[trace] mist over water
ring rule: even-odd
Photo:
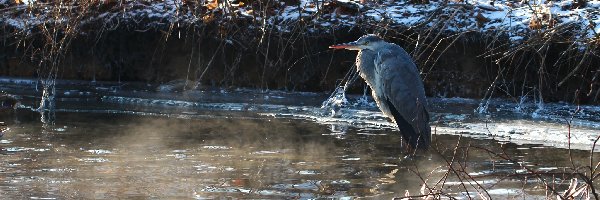
[[[349,105],[341,108],[333,116],[319,107],[328,95],[310,93],[266,92],[243,90],[194,91],[175,93],[157,93],[145,86],[85,85],[57,87],[55,122],[42,123],[39,112],[32,111],[38,101],[34,87],[27,89],[21,84],[4,84],[2,89],[20,96],[22,104],[15,112],[1,113],[0,118],[11,129],[0,139],[0,196],[10,199],[60,199],[77,198],[111,199],[120,198],[199,199],[227,197],[238,198],[316,198],[323,197],[346,198],[361,197],[382,198],[403,197],[408,190],[411,195],[419,195],[425,180],[430,186],[443,179],[445,191],[457,198],[474,197],[483,192],[477,184],[486,189],[489,195],[496,198],[544,198],[547,193],[541,180],[549,181],[562,191],[566,190],[572,175],[559,174],[574,165],[587,166],[594,139],[598,136],[598,107],[587,106],[574,113],[575,107],[567,104],[547,104],[544,111],[536,110],[535,104],[519,104],[498,100],[490,101],[488,114],[475,114],[479,101],[466,99],[431,99],[432,125],[436,133],[433,138],[433,150],[414,158],[406,158],[407,153],[401,145],[401,138],[393,125],[370,103],[353,103],[366,100],[359,96],[348,96]],[[447,175],[451,158],[456,158],[453,167],[472,177],[467,180],[458,176]],[[568,149],[568,128],[564,119],[571,123],[571,153]],[[550,173],[535,178],[524,169]],[[512,160],[500,159],[488,151],[503,153]]]

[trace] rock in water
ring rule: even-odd
[[[8,127],[7,126],[4,122],[0,122],[0,137],[1,137],[9,130],[11,129]]]
[[[180,92],[189,90],[193,89],[197,87],[197,83],[194,81],[179,79],[181,80],[174,80],[160,85],[155,89],[159,92]]]
[[[0,93],[0,111],[13,110],[17,108],[19,104],[19,101],[16,96],[8,94],[2,93]]]

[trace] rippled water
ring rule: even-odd
[[[42,123],[38,112],[31,111],[36,105],[38,91],[30,84],[5,83],[2,89],[21,96],[22,106],[14,112],[2,113],[0,117],[11,129],[0,139],[0,196],[4,199],[105,199],[128,198],[182,199],[249,198],[259,199],[322,198],[351,199],[357,197],[385,199],[421,194],[424,180],[430,188],[442,188],[443,195],[459,198],[489,196],[499,199],[556,197],[546,188],[546,183],[561,193],[569,186],[573,168],[590,165],[590,149],[599,133],[595,107],[585,107],[584,112],[573,113],[574,107],[564,104],[547,104],[555,110],[536,110],[534,104],[521,105],[529,111],[513,112],[515,105],[504,101],[493,102],[488,114],[473,114],[479,101],[464,99],[432,99],[432,116],[436,132],[433,150],[415,157],[407,157],[397,131],[371,104],[359,104],[343,108],[335,117],[318,108],[327,94],[215,90],[178,93],[155,93],[144,85],[127,87],[107,84],[90,85],[85,83],[59,87],[55,123]],[[572,150],[568,151],[568,127],[563,120],[574,114],[572,121]],[[592,156],[594,165],[599,160],[598,156]]]

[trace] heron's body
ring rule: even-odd
[[[378,36],[367,35],[355,42],[338,46],[353,50],[359,50],[356,61],[357,69],[360,75],[371,88],[373,97],[381,111],[393,121],[397,124],[403,137],[412,148],[426,149],[430,146],[431,140],[431,129],[428,123],[429,119],[425,94],[423,83],[420,77],[418,69],[406,51],[399,46],[392,43],[388,43],[382,40]]]

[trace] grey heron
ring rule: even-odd
[[[359,74],[371,88],[372,96],[376,102],[380,110],[388,117],[397,124],[403,138],[409,145],[413,149],[426,149],[430,146],[431,140],[431,129],[429,125],[429,115],[427,109],[427,103],[422,79],[416,66],[409,54],[401,47],[395,44],[386,42],[381,38],[375,35],[364,35],[356,41],[347,43],[329,46],[330,48],[337,49],[359,50],[358,54],[356,58],[356,64]]]

